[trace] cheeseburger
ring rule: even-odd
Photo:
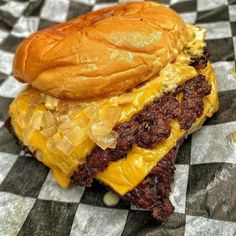
[[[10,117],[6,123],[9,129],[17,138],[23,147],[28,149],[33,156],[50,168],[53,175],[60,186],[66,189],[71,183],[90,187],[95,179],[106,186],[123,200],[143,208],[150,209],[154,218],[159,221],[165,221],[175,209],[169,199],[175,167],[174,163],[180,145],[187,136],[201,127],[204,121],[218,110],[218,99],[216,83],[212,67],[208,59],[209,54],[206,48],[204,29],[184,23],[180,16],[171,9],[153,2],[132,2],[106,8],[84,15],[69,21],[35,33],[22,42],[18,48],[14,59],[13,74],[19,81],[29,83],[28,87],[18,95],[12,103],[9,110]]]

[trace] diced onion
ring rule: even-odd
[[[73,102],[74,103],[69,103],[68,115],[71,117],[72,116],[75,114],[77,114],[81,109],[81,107],[79,103]]]
[[[52,139],[48,139],[46,143],[46,145],[49,150],[53,152],[56,152],[57,150],[57,148],[54,141]]]
[[[102,110],[100,114],[100,118],[101,120],[105,120],[109,122],[112,126],[117,123],[117,122],[121,116],[122,110],[120,107],[116,106],[112,107],[108,107]]]
[[[67,115],[62,115],[57,117],[57,121],[60,123],[70,123],[71,121],[70,117]]]
[[[66,155],[70,155],[78,145],[79,145],[88,137],[95,143],[103,149],[110,148],[115,148],[117,141],[118,134],[112,130],[121,117],[122,109],[118,106],[119,98],[118,96],[111,105],[102,107],[96,102],[85,102],[83,103],[62,101],[50,96],[41,94],[41,102],[43,102],[48,110],[44,112],[34,112],[30,119],[33,129],[40,129],[41,134],[47,139],[46,145],[50,151],[55,152],[61,151]],[[27,142],[31,138],[26,135]],[[127,97],[125,102],[129,101]]]
[[[84,141],[85,137],[85,133],[84,132],[79,126],[75,126],[74,128],[70,130],[66,133],[65,132],[64,136],[72,145],[77,146],[83,141]]]
[[[60,100],[57,106],[54,111],[57,111],[61,116],[63,114],[68,115],[69,107],[68,103]]]
[[[95,137],[91,136],[90,137],[94,142],[104,150],[107,148],[114,148],[116,147],[118,135],[117,132],[116,132],[112,130],[109,134],[103,136],[99,136]]]
[[[50,110],[55,110],[58,105],[59,101],[59,99],[53,97],[48,95],[46,95],[45,107]]]
[[[55,133],[57,132],[57,125],[56,120],[52,113],[49,111],[47,111],[43,113],[42,122],[42,130],[39,132],[46,137],[50,137],[51,136]]]
[[[59,133],[55,133],[52,137],[48,139],[46,144],[48,149],[53,152],[57,152],[57,149],[56,144],[61,141],[62,137]]]
[[[46,137],[50,137],[57,132],[57,127],[55,126],[54,126],[47,128],[43,128],[40,132],[42,135]]]
[[[40,99],[40,95],[41,94],[35,93],[30,96],[30,101],[29,99],[30,106],[35,107],[42,102],[41,97]]]
[[[75,146],[64,136],[60,141],[56,143],[56,147],[61,151],[67,156],[69,156],[74,150]]]
[[[58,129],[62,135],[64,135],[76,126],[77,125],[73,122],[69,122],[71,123],[62,123],[58,128]]]
[[[29,145],[32,137],[35,130],[31,128],[27,128],[29,129],[24,129],[22,133],[23,142],[25,145]]]
[[[57,125],[56,120],[52,113],[50,111],[46,111],[45,113],[44,111],[43,118],[43,127],[45,128],[49,128],[53,126],[56,126]]]
[[[32,111],[30,110],[26,113],[25,114],[23,117],[23,121],[24,123],[23,127],[26,128],[28,127],[32,117]]]
[[[42,125],[43,111],[34,111],[30,120],[29,125],[34,129],[39,130]]]
[[[113,127],[112,122],[105,120],[100,120],[100,121],[92,123],[90,126],[91,134],[94,136],[102,136],[107,134],[111,131]]]
[[[26,116],[26,112],[21,110],[17,111],[20,113],[18,113],[19,115],[17,120],[16,118],[16,121],[20,128],[24,129],[26,126],[25,118]]]
[[[84,110],[85,115],[89,118],[90,121],[98,120],[99,118],[99,110],[100,106],[94,102],[91,103],[87,105],[86,106]]]
[[[88,125],[89,121],[88,117],[85,115],[83,111],[82,111],[78,113],[73,117],[73,121],[78,124],[81,128],[85,129]]]

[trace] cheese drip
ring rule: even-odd
[[[142,109],[144,105],[149,103],[165,92],[171,92],[186,81],[198,75],[194,67],[188,66],[190,60],[191,54],[184,50],[176,59],[173,63],[166,66],[159,75],[151,80],[127,93],[117,96],[91,101],[76,102],[59,100],[42,94],[37,90],[31,87],[22,92],[13,102],[10,107],[10,113],[13,127],[19,139],[32,150],[36,152],[36,158],[50,168],[57,181],[62,187],[66,188],[70,182],[70,178],[79,165],[85,162],[86,156],[90,154],[93,148],[97,145],[106,148],[102,142],[104,137],[111,138],[109,145],[115,146],[115,133],[112,133],[112,128],[118,124],[128,120]],[[104,172],[98,175],[97,178],[108,184],[110,183],[112,188],[119,193],[123,194],[136,185],[148,174],[150,170],[165,154],[160,152],[160,156],[154,156],[152,164],[148,168],[140,166],[142,170],[136,182],[131,180],[132,184],[120,183],[116,185],[111,182],[113,177],[108,174],[114,163]],[[193,38],[189,44],[199,45],[198,49],[204,47],[204,31],[193,26],[189,26]],[[150,151],[134,147],[127,157],[128,163],[133,155],[149,155]],[[170,150],[182,134],[182,132],[176,128],[176,133],[172,134],[174,142],[171,144],[166,143]],[[211,68],[209,64],[206,69],[200,72],[210,80],[214,80]],[[213,104],[215,101],[212,96],[212,111],[214,112]],[[105,126],[107,133],[101,134]],[[118,114],[115,119],[110,114]],[[209,116],[204,110],[204,117]],[[125,164],[122,170],[125,174]],[[112,109],[115,109],[116,113],[112,113]],[[142,163],[145,165],[145,158]],[[99,130],[99,125],[103,128]],[[130,179],[134,178],[131,174]],[[172,126],[176,127],[177,123]],[[117,172],[117,176],[121,173]]]
[[[135,188],[149,173],[157,164],[172,148],[176,146],[177,142],[183,137],[184,137],[200,128],[205,119],[212,116],[219,108],[217,89],[213,71],[209,64],[206,70],[202,70],[202,74],[205,74],[209,84],[211,84],[212,88],[211,94],[203,99],[204,103],[204,110],[202,116],[195,121],[189,131],[181,130],[179,125],[177,121],[172,121],[171,126],[171,133],[168,139],[158,143],[156,147],[152,149],[145,149],[135,146],[132,149],[129,153],[127,157],[116,162],[112,162],[105,171],[97,175],[97,179],[111,187],[114,190],[121,195],[123,195]]]

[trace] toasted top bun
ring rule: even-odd
[[[188,36],[187,27],[179,15],[172,10],[166,7],[153,2],[130,2],[92,12],[72,20],[35,33],[22,42],[18,48],[14,59],[13,70],[14,75],[19,81],[26,82],[43,92],[62,99],[80,99],[94,98],[106,96],[113,94],[118,94],[147,80],[159,73],[161,69],[174,60],[188,40]]]

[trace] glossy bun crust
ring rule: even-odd
[[[179,15],[170,9],[153,2],[130,2],[92,12],[72,20],[35,33],[22,42],[18,48],[14,60],[13,73],[18,80],[26,82],[43,92],[62,99],[82,99],[102,97],[113,94],[118,94],[143,82],[158,74],[161,69],[169,63],[173,61],[184,46],[188,40],[188,36],[187,27]]]

